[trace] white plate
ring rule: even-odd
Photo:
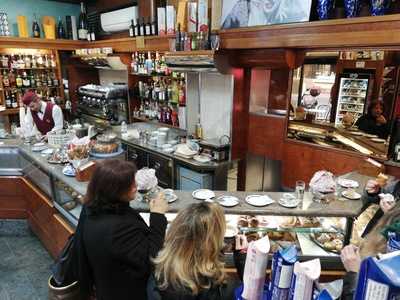
[[[203,200],[210,199],[215,197],[215,193],[213,191],[206,189],[200,189],[193,191],[192,195],[194,199]]]
[[[165,198],[168,202],[169,203],[175,202],[178,198],[177,196],[172,189],[166,189],[163,191],[164,193]]]
[[[378,136],[373,134],[364,134],[365,137],[370,138],[378,138]]]
[[[371,141],[377,143],[385,143],[385,140],[384,139],[376,138],[371,138]]]
[[[44,146],[34,146],[30,149],[34,152],[40,152],[48,148],[46,145],[42,145]]]
[[[273,203],[276,202],[269,197],[270,196],[265,195],[250,195],[246,197],[245,200],[248,204],[255,206],[265,206]]]
[[[236,206],[240,202],[238,198],[234,196],[226,195],[224,195],[219,197],[218,196],[217,200],[220,205],[226,207],[232,207]]]
[[[174,148],[170,147],[172,148],[163,148],[162,151],[167,153],[171,153],[174,152]]]
[[[196,155],[192,158],[195,160],[202,163],[206,163],[211,161],[211,158],[203,155]]]
[[[280,198],[282,199],[279,199],[278,203],[282,206],[288,208],[294,208],[298,206],[300,204],[301,200],[297,199],[295,199],[288,201],[286,199]]]
[[[42,142],[37,142],[39,143],[35,143],[33,146],[33,147],[37,147],[37,148],[41,147],[46,146],[46,143]]]
[[[357,181],[343,178],[339,178],[338,180],[338,184],[343,187],[348,188],[355,188],[359,187],[359,183]]]
[[[358,193],[352,190],[346,190],[342,192],[342,196],[348,199],[353,200],[357,200],[361,198],[361,194]]]

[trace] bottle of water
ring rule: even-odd
[[[125,121],[124,120],[121,124],[121,134],[126,134],[128,130],[127,125]]]

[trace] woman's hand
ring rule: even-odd
[[[387,123],[387,121],[383,115],[381,115],[376,119],[376,123],[380,125],[383,125]]]
[[[379,183],[375,180],[371,180],[373,179],[369,180],[368,181],[366,185],[366,188],[365,188],[368,194],[374,194],[379,192],[380,188],[380,187]]]
[[[379,202],[380,207],[384,213],[386,213],[392,209],[395,206],[396,202],[392,194],[381,194],[379,195],[380,199],[380,204]]]
[[[358,273],[360,268],[361,260],[360,253],[359,255],[359,250],[356,246],[352,245],[347,245],[342,249],[341,254],[340,256],[345,269],[348,272],[353,272]]]
[[[161,191],[157,196],[157,197],[151,200],[149,204],[150,208],[150,212],[154,213],[165,214],[168,210],[169,206],[167,201],[166,201],[163,193]]]

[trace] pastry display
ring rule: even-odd
[[[102,134],[104,135],[99,135],[96,139],[96,141],[93,145],[91,150],[93,153],[108,154],[114,153],[118,151],[119,146],[117,142],[117,136],[114,134]]]
[[[68,161],[68,156],[65,150],[66,149],[57,149],[50,155],[49,156],[47,161],[50,163],[55,164],[60,164],[67,163]]]
[[[339,233],[313,233],[309,235],[313,241],[325,250],[328,251],[336,253],[340,253],[343,247],[343,234]]]
[[[298,220],[297,227],[309,228],[316,227],[320,227],[321,225],[319,218],[315,217],[298,217]]]

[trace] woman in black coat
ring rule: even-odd
[[[168,205],[161,196],[150,202],[150,226],[148,226],[139,214],[129,206],[129,201],[134,198],[136,191],[135,177],[136,169],[135,164],[119,160],[107,160],[98,164],[89,184],[86,196],[85,213],[82,229],[82,243],[86,253],[93,278],[95,295],[97,300],[121,300],[128,299],[143,300],[147,299],[146,286],[151,270],[151,264],[150,259],[155,257],[163,244],[167,222],[164,214],[167,210]]]

